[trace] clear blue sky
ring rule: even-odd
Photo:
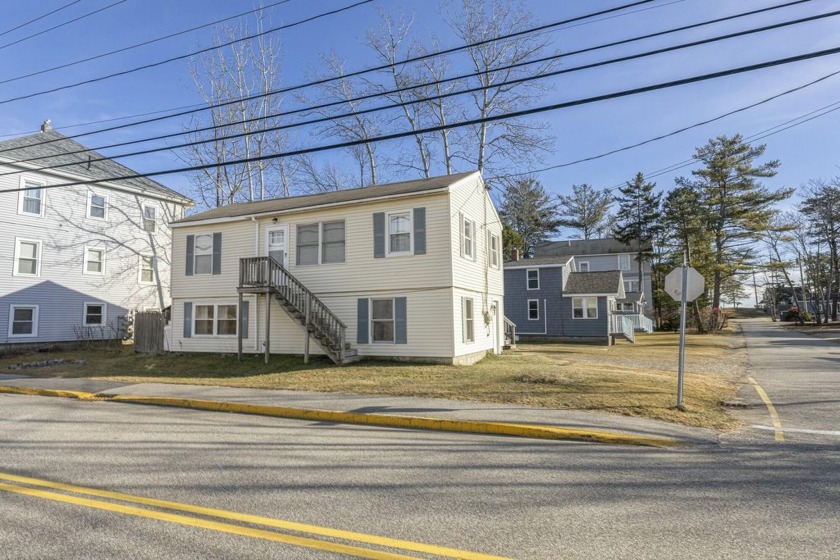
[[[4,102],[10,98],[73,83],[211,46],[212,30],[204,29],[177,38],[42,75],[0,84],[0,135],[4,137],[34,132],[47,117],[67,135],[89,129],[72,125],[200,103],[184,60],[116,78],[19,101]],[[633,144],[724,113],[839,70],[840,54],[818,59],[544,114],[537,118],[550,124],[556,149],[538,167],[557,165]],[[69,0],[7,1],[0,3],[0,81],[173,33],[254,8],[252,0],[129,0],[72,24],[16,44],[9,43],[113,3],[118,0],[82,0],[46,18],[7,34],[9,29],[73,1]],[[554,78],[540,103],[556,103],[839,46],[837,17],[761,34]],[[550,193],[567,193],[573,184],[586,182],[597,187],[613,187],[641,171],[647,174],[689,159],[696,148],[715,135],[741,133],[748,137],[840,100],[840,75],[762,106],[645,146],[594,161],[536,174]],[[362,43],[365,31],[378,22],[377,9],[414,13],[416,35],[438,34],[444,47],[457,44],[442,21],[436,0],[378,0],[370,4],[280,33],[284,54],[283,85],[303,83],[306,69],[317,65],[318,53],[334,49],[347,59],[349,70],[372,65],[373,59]],[[630,13],[549,33],[556,50],[563,52],[779,3],[783,0],[661,0]],[[771,187],[799,186],[812,178],[840,176],[837,137],[839,110],[767,138],[767,158],[781,159],[780,174],[766,183]],[[814,0],[791,8],[664,38],[562,60],[566,67],[711,36],[840,9],[840,1]],[[622,1],[529,0],[524,3],[542,24],[626,3]],[[353,3],[349,0],[292,0],[271,10],[271,21],[276,26]],[[78,139],[90,147],[182,130],[183,120],[173,121]],[[141,173],[184,165],[168,152],[121,161]],[[671,189],[675,175],[689,175],[691,166],[654,178],[661,189]],[[188,183],[183,176],[164,176],[157,180],[183,191]],[[463,61],[454,58],[455,70],[463,68]]]

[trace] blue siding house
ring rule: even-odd
[[[523,259],[525,260],[505,262],[505,314],[516,326],[516,332],[520,339],[565,339],[600,342],[611,344],[615,334],[626,336],[632,340],[632,328],[628,335],[621,327],[621,320],[615,320],[616,301],[626,299],[621,271],[579,272],[575,270],[574,256]]]

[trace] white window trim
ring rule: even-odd
[[[462,340],[464,344],[474,344],[476,340],[475,304],[474,298],[462,297]],[[468,339],[468,328],[467,330],[468,316],[473,325],[472,339]],[[469,301],[472,308],[471,317],[467,313],[467,301]]]
[[[46,181],[35,179],[31,177],[22,176],[19,183],[20,189],[18,207],[18,214],[22,215],[31,216],[44,217],[46,205]],[[37,214],[29,212],[25,212],[23,209],[24,205],[24,200],[25,194],[29,191],[25,190],[27,182],[34,183],[41,186],[41,196],[40,213]]]
[[[105,248],[98,247],[84,246],[83,267],[83,274],[87,275],[98,276],[106,276],[106,252]],[[88,253],[89,250],[101,251],[102,257],[101,264],[102,272],[92,272],[88,271],[87,267],[89,262]]]
[[[398,257],[414,255],[414,227],[413,212],[410,208],[406,210],[393,211],[385,214],[385,253],[386,257]],[[390,241],[391,232],[390,231],[390,217],[396,215],[400,215],[403,214],[407,214],[409,222],[408,232],[409,236],[409,249],[405,251],[400,251],[392,252],[390,249],[391,246]]]
[[[82,322],[83,326],[90,327],[88,326],[98,327],[107,325],[107,302],[90,301],[92,302],[84,302],[83,307]],[[87,309],[89,305],[97,305],[102,306],[102,323],[93,323],[91,324],[87,323]]]
[[[490,233],[488,235],[488,252],[489,256],[488,263],[491,268],[501,269],[501,243],[500,236]],[[493,263],[494,255],[496,262],[495,266]],[[495,249],[494,251],[493,244],[495,240]]]
[[[526,291],[536,291],[540,289],[540,276],[538,268],[530,268],[526,270]],[[532,271],[536,271],[537,275],[536,280],[538,285],[534,288],[530,288],[530,283],[529,274]]]
[[[635,279],[625,280],[627,279],[624,280],[625,292],[636,292],[640,290],[638,290],[639,284],[639,280]],[[635,285],[637,289],[630,289],[628,289],[628,285],[629,284],[631,288],[634,284]]]
[[[7,334],[8,338],[34,338],[38,336],[39,318],[39,305],[15,304],[10,304],[9,309],[8,330]],[[33,319],[32,321],[33,325],[31,334],[13,334],[14,312],[17,308],[33,309]]]
[[[476,234],[476,222],[467,215],[463,213],[463,220],[460,226],[461,230],[461,237],[462,253],[464,258],[474,261],[476,260],[477,250],[478,249],[477,242],[478,237]],[[471,230],[471,237],[470,237],[472,248],[472,253],[467,255],[466,248],[466,244],[465,225],[470,222]]]
[[[238,336],[240,318],[239,313],[238,303],[235,302],[231,303],[223,302],[217,303],[194,301],[193,306],[191,328],[193,338],[221,338],[225,339],[234,338]],[[236,332],[232,334],[217,334],[218,330],[218,323],[219,317],[218,308],[221,306],[232,306],[236,308]],[[197,306],[209,306],[214,308],[213,323],[213,334],[198,334],[194,331],[197,318]]]
[[[93,191],[89,191],[88,195],[87,210],[87,218],[95,220],[103,221],[107,221],[108,217],[109,207],[109,199],[108,195],[98,193]],[[92,200],[94,196],[98,196],[104,198],[104,216],[100,218],[92,215]]]
[[[213,271],[213,257],[215,250],[215,237],[213,233],[206,234],[202,233],[200,234],[195,234],[193,245],[193,275],[212,275]],[[203,237],[205,236],[209,236],[211,240],[209,256],[211,257],[211,264],[208,272],[198,272],[197,259],[200,256],[206,256],[209,254],[207,253],[198,254],[198,246],[197,242],[199,237]]]
[[[572,318],[575,320],[587,320],[598,319],[598,304],[597,297],[572,297]],[[575,300],[580,300],[582,305],[583,317],[575,317]],[[593,299],[595,300],[595,316],[591,318],[588,314],[588,301]]]
[[[24,238],[19,238],[15,237],[15,249],[13,267],[13,276],[30,277],[40,277],[42,258],[42,247],[43,245],[41,240],[37,240]],[[19,273],[18,269],[18,264],[20,252],[20,245],[22,242],[27,243],[33,243],[37,244],[37,251],[36,274]]]
[[[617,255],[618,263],[618,269],[622,271],[628,271],[632,269],[632,264],[630,255],[621,254]],[[627,268],[622,267],[622,261],[625,257],[627,261]]]
[[[578,271],[581,272],[589,272],[590,270],[590,261],[581,261],[579,262],[578,263]],[[583,270],[584,264],[586,269],[587,270]]]
[[[142,230],[151,233],[156,233],[157,231],[158,211],[158,207],[155,205],[147,204],[143,204],[141,212],[142,214],[141,216]],[[155,213],[154,223],[155,225],[154,230],[149,231],[146,227],[146,208],[150,208],[154,209]]]
[[[368,310],[369,322],[369,343],[378,345],[387,344],[396,345],[396,298],[380,297],[372,297],[368,299],[369,312]],[[381,301],[386,300],[391,300],[392,304],[392,317],[391,321],[394,325],[393,332],[393,341],[374,341],[373,330],[373,325],[374,321],[373,314],[373,300]]]
[[[347,261],[347,249],[348,245],[347,234],[347,223],[346,219],[338,219],[336,220],[331,220],[314,222],[310,222],[295,224],[295,266],[302,267],[330,265],[344,265]],[[335,223],[340,222],[344,223],[344,243],[345,247],[344,254],[344,260],[340,262],[324,262],[323,250],[324,240],[324,224],[329,223]],[[298,227],[303,226],[312,226],[317,224],[318,228],[317,255],[317,262],[313,263],[297,264],[299,247],[297,235],[298,235]],[[288,258],[289,241],[286,233],[287,243],[286,258]],[[268,239],[266,239],[266,244],[268,243]]]
[[[154,285],[156,272],[155,267],[155,259],[154,255],[146,254],[140,254],[138,257],[138,284],[143,285]],[[143,261],[144,257],[152,259],[152,281],[145,281],[142,279],[143,265]]]
[[[527,312],[528,320],[540,321],[539,299],[527,299]],[[537,312],[537,317],[532,319],[531,314],[531,302],[536,302],[537,304],[536,308]]]

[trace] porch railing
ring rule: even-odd
[[[635,332],[632,319],[631,321],[628,315],[611,315],[610,335],[623,335],[628,340],[635,343]]]
[[[512,348],[516,348],[516,324],[506,317],[504,317],[504,338],[507,343],[506,345]]]

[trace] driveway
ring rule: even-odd
[[[746,340],[751,380],[741,388],[740,395],[750,407],[739,414],[747,429],[731,436],[758,441],[837,444],[840,440],[840,425],[838,411],[840,407],[840,344],[782,328],[780,324],[763,318],[739,321]]]

